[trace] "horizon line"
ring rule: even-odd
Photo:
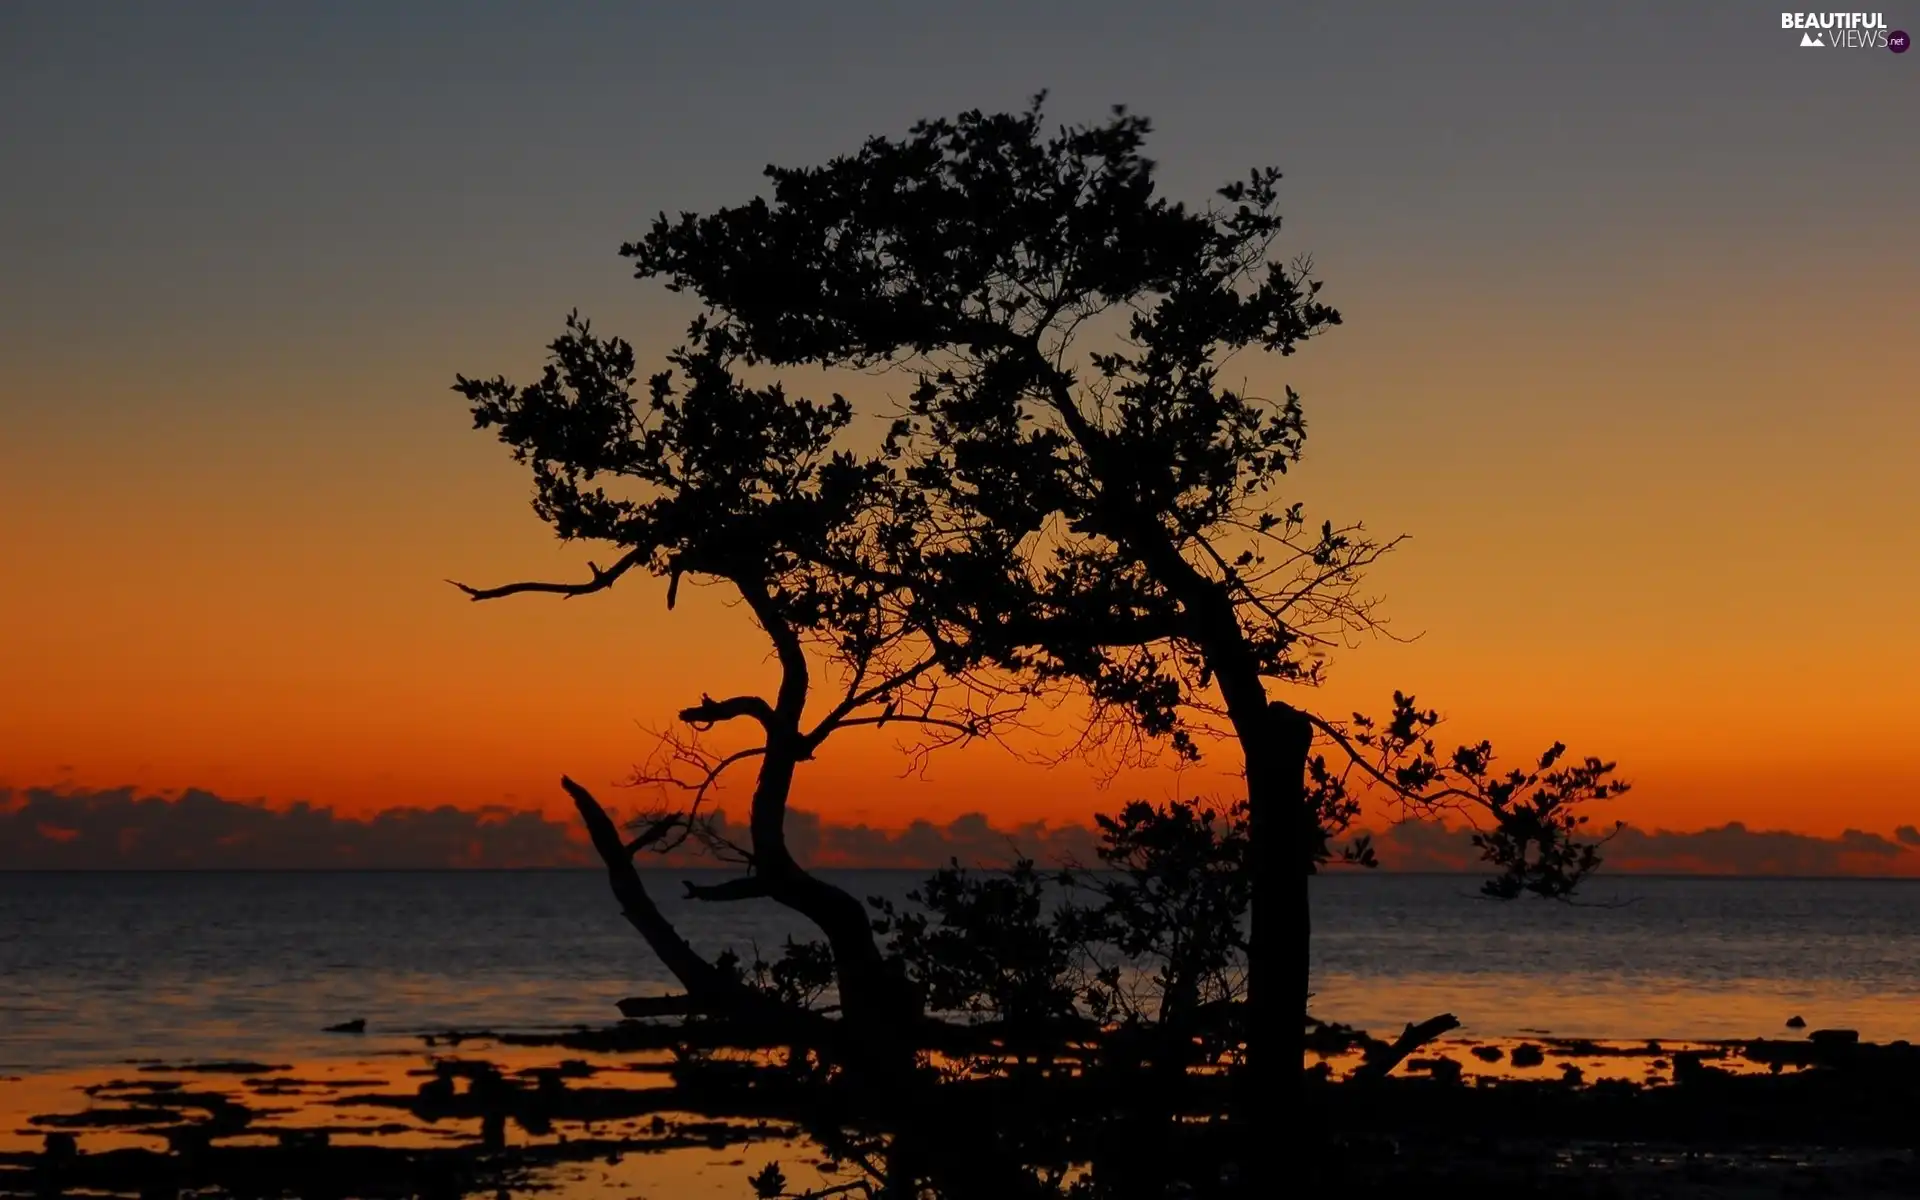
[[[537,874],[605,874],[601,865],[544,865],[540,866],[433,866],[399,867],[384,866],[200,867],[0,867],[0,876],[107,875],[382,875]],[[1920,875],[1833,873],[1819,874],[1647,871],[1623,870],[1597,872],[1591,879],[1627,878],[1642,880],[1813,882],[1849,882],[1920,883]],[[1321,876],[1353,878],[1432,878],[1469,879],[1485,877],[1488,872],[1476,870],[1402,870],[1384,867],[1318,872]],[[930,873],[943,867],[897,866],[825,866],[808,868],[813,873]],[[637,868],[644,874],[683,875],[692,872],[734,873],[727,867],[658,865]],[[1004,872],[1005,865],[963,865],[963,869],[987,872]],[[1082,873],[1099,874],[1103,869],[1074,868]]]

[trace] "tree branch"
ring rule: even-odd
[[[624,1017],[634,1019],[665,1016],[683,1016],[702,1010],[691,996],[682,994],[644,997],[624,998],[616,1002],[616,1006]]]
[[[684,823],[683,819],[677,815],[663,818],[651,823],[637,836],[626,843],[624,849],[626,855],[630,860],[644,850],[652,846],[667,836],[677,827]]]
[[[764,585],[735,579],[736,586],[752,614],[773,643],[783,672],[774,710],[796,730],[805,705],[810,685],[809,671],[804,646],[799,635],[778,608],[774,598]],[[773,719],[774,713],[769,713],[768,722]]]
[[[1383,1078],[1409,1056],[1444,1034],[1458,1028],[1460,1023],[1452,1013],[1443,1013],[1418,1024],[1408,1023],[1397,1039],[1391,1044],[1378,1044],[1378,1048],[1369,1047],[1365,1061],[1351,1075],[1351,1081],[1358,1082]]]
[[[1297,710],[1301,712],[1315,728],[1324,733],[1339,746],[1362,772],[1404,799],[1416,804],[1434,805],[1449,799],[1477,801],[1483,798],[1471,790],[1450,786],[1434,792],[1416,792],[1391,779],[1365,757],[1340,729],[1309,710]]]
[[[698,1001],[724,1004],[730,997],[730,983],[715,966],[697,953],[660,911],[647,892],[615,824],[590,792],[565,776],[560,783],[574,801],[591,840],[606,867],[613,892],[622,906],[622,913],[687,990]]]
[[[852,691],[817,723],[804,737],[804,745],[809,755],[836,729],[848,724],[861,723],[846,720],[850,714],[911,683],[937,665],[937,658],[929,657],[862,690]],[[876,720],[896,719],[890,715]]]
[[[769,727],[774,715],[772,707],[760,696],[744,695],[718,700],[703,694],[701,702],[678,712],[679,719],[699,729],[707,729],[716,724],[741,717],[750,717],[764,727]]]
[[[980,723],[917,715],[896,713],[889,715],[848,719],[840,722],[836,728],[898,724],[936,727],[947,729],[971,737],[982,736]]]
[[[589,582],[572,584],[534,581],[512,583],[489,588],[476,588],[454,580],[446,580],[474,601],[489,600],[522,593],[542,593],[557,594],[567,598],[588,594],[606,589],[633,567],[644,562],[648,556],[643,548],[635,548],[624,555],[611,566],[603,569],[593,562],[587,563],[593,576]]]

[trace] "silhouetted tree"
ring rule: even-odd
[[[701,698],[678,715],[694,735],[670,734],[663,766],[643,780],[686,790],[689,804],[657,813],[626,841],[588,791],[566,780],[628,916],[702,1008],[753,1009],[770,992],[790,1000],[809,988],[817,962],[789,953],[794,971],[749,989],[745,972],[704,959],[664,920],[632,866],[633,855],[703,834],[702,807],[722,773],[741,763],[756,764],[747,845],[717,847],[745,869],[738,878],[713,886],[687,885],[690,896],[715,902],[766,896],[801,913],[827,937],[846,1021],[861,1026],[854,1046],[898,1048],[895,1035],[914,1014],[912,997],[880,953],[862,901],[802,868],[785,845],[784,818],[795,773],[836,731],[892,723],[927,731],[934,740],[964,741],[988,732],[999,714],[956,685],[970,663],[965,649],[931,635],[911,589],[888,582],[903,575],[878,533],[899,526],[897,473],[876,454],[858,454],[841,443],[853,411],[841,396],[819,403],[790,395],[779,386],[749,387],[733,373],[739,347],[726,330],[697,320],[665,369],[638,385],[632,348],[570,317],[538,382],[520,387],[501,378],[457,380],[479,428],[492,430],[534,474],[536,513],[563,538],[610,542],[620,556],[579,583],[522,582],[482,588],[457,585],[477,602],[531,591],[573,597],[608,589],[636,567],[666,579],[666,607],[673,608],[683,580],[723,585],[737,595],[771,644],[780,675],[775,694]],[[705,750],[696,733],[726,722],[748,722],[760,736],[726,755]],[[833,690],[817,701],[816,674],[823,662],[832,668]]]
[[[1361,781],[1416,809],[1469,804],[1493,823],[1481,847],[1502,874],[1493,894],[1561,894],[1597,862],[1571,806],[1621,790],[1598,758],[1563,767],[1556,747],[1531,771],[1498,773],[1485,743],[1445,753],[1429,737],[1438,715],[1399,695],[1386,721],[1326,719],[1283,690],[1319,682],[1328,652],[1375,622],[1361,576],[1394,543],[1371,540],[1360,526],[1315,525],[1275,493],[1303,448],[1306,426],[1298,395],[1270,402],[1223,385],[1222,363],[1247,347],[1285,354],[1339,322],[1305,261],[1276,261],[1279,172],[1258,169],[1197,210],[1156,195],[1145,120],[1117,109],[1109,122],[1046,133],[1038,100],[1027,112],[927,121],[814,169],[768,168],[772,197],[705,215],[661,216],[644,239],[624,248],[639,274],[694,293],[749,358],[774,365],[897,366],[916,384],[887,444],[932,516],[910,586],[942,619],[1037,687],[1071,682],[1093,700],[1095,738],[1160,744],[1191,760],[1218,734],[1236,744],[1247,781],[1248,873],[1262,956],[1249,956],[1249,1062],[1299,1071],[1311,933],[1307,878],[1332,856],[1368,861],[1367,846],[1332,847],[1352,818]]]

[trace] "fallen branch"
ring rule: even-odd
[[[718,884],[708,885],[697,884],[691,881],[683,881],[686,898],[707,901],[727,901],[766,898],[771,895],[767,881],[762,877],[750,875],[728,880]]]
[[[1368,1048],[1364,1061],[1350,1076],[1350,1082],[1363,1082],[1383,1078],[1410,1056],[1436,1039],[1460,1026],[1458,1019],[1451,1013],[1442,1013],[1418,1024],[1409,1023],[1392,1044],[1377,1043]]]
[[[676,994],[659,996],[623,998],[615,1004],[623,1017],[634,1019],[668,1016],[684,1016],[701,1010],[689,995]]]

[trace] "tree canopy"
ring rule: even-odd
[[[1299,1071],[1308,990],[1309,876],[1332,860],[1371,865],[1370,846],[1345,840],[1369,791],[1405,813],[1464,812],[1478,823],[1492,897],[1566,896],[1600,861],[1580,806],[1624,791],[1611,763],[1554,746],[1521,769],[1502,769],[1489,742],[1438,745],[1439,713],[1398,692],[1383,717],[1321,713],[1311,700],[1334,650],[1380,628],[1365,571],[1396,545],[1353,522],[1316,521],[1284,491],[1306,445],[1305,403],[1290,386],[1269,397],[1230,382],[1230,363],[1246,351],[1289,355],[1341,323],[1306,256],[1281,257],[1280,172],[1257,168],[1195,207],[1159,194],[1146,120],[1117,108],[1105,122],[1048,130],[1039,98],[1023,112],[924,121],[815,168],[768,168],[769,195],[706,214],[663,215],[623,252],[637,273],[699,300],[685,342],[639,396],[632,349],[571,320],[538,384],[460,380],[479,426],[495,430],[534,471],[537,512],[563,537],[610,541],[622,554],[583,583],[466,588],[476,600],[535,590],[574,595],[604,589],[636,565],[667,579],[669,607],[684,575],[736,589],[778,653],[778,695],[703,699],[680,714],[693,727],[750,719],[766,738],[737,756],[694,760],[693,810],[721,770],[757,757],[750,847],[730,847],[747,874],[703,897],[771,896],[804,912],[826,932],[849,1019],[915,1012],[928,999],[1037,1018],[1123,1006],[1065,986],[1068,952],[1036,928],[1038,875],[986,883],[943,873],[921,895],[932,916],[881,914],[882,948],[855,900],[795,864],[781,834],[793,774],[837,728],[902,721],[961,742],[989,733],[1027,697],[1069,687],[1090,702],[1081,747],[1236,757],[1246,790],[1202,820],[1191,806],[1129,807],[1102,828],[1120,877],[1101,911],[1062,934],[1148,950],[1168,960],[1161,1004],[1186,1012],[1213,1001],[1246,1012],[1240,1040],[1250,1081]],[[877,370],[902,384],[881,446],[850,448],[851,403],[802,400],[777,383],[749,386],[741,376],[817,367]],[[809,718],[810,648],[842,677],[824,711]],[[657,818],[636,842],[698,827],[690,811]],[[1191,918],[1212,932],[1186,939],[1174,927]]]

